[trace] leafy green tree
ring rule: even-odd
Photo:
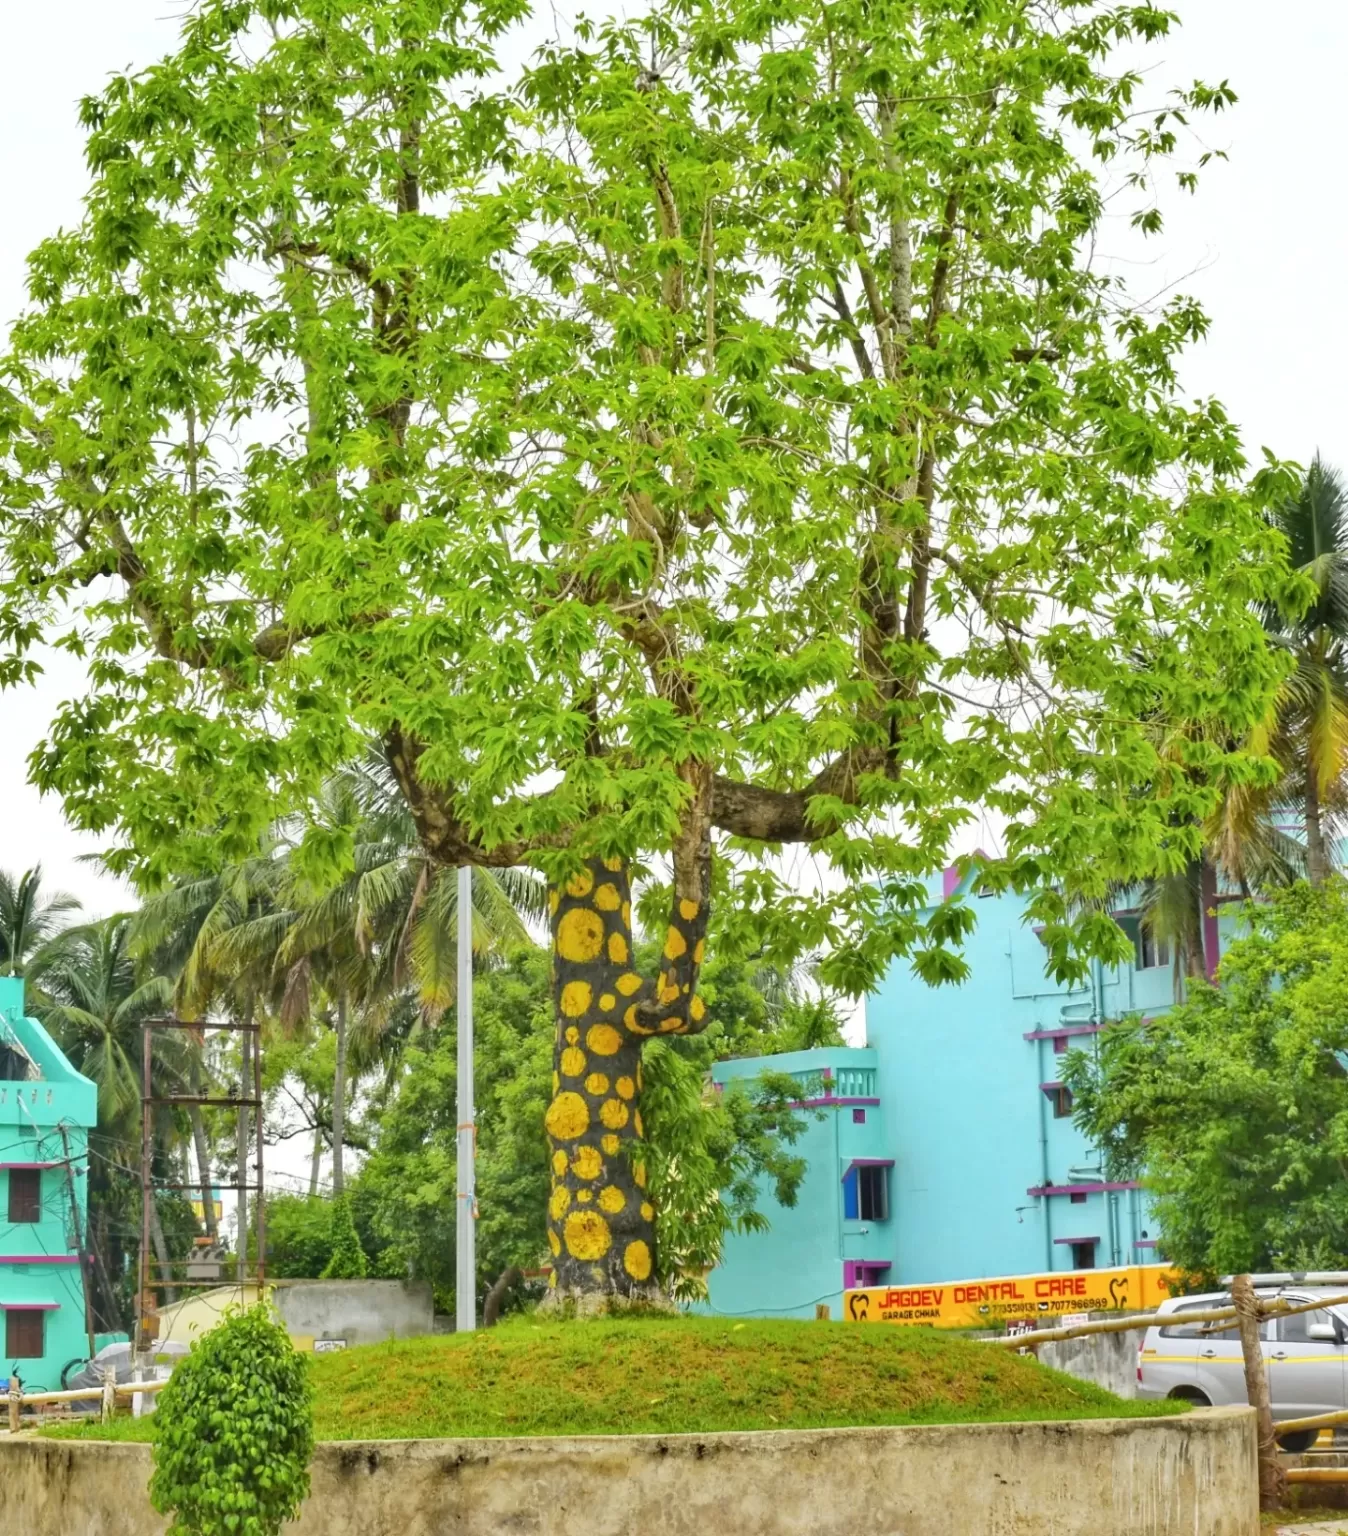
[[[0,871],[0,968],[7,975],[23,975],[33,968],[40,974],[42,959],[67,925],[70,914],[79,910],[81,904],[75,897],[59,892],[44,896],[41,890],[42,875],[41,866],[26,871],[17,879],[8,871]]]
[[[530,19],[520,0],[203,1],[172,57],[82,103],[92,180],[83,221],[40,245],[0,379],[0,681],[34,675],[33,645],[61,617],[63,642],[91,659],[91,695],[63,707],[33,765],[78,826],[117,833],[113,864],[149,883],[249,856],[279,811],[309,820],[295,859],[316,890],[337,885],[355,869],[354,835],[316,814],[330,773],[378,739],[431,864],[538,868],[553,883],[557,1084],[548,1108],[559,1295],[646,1294],[655,1270],[653,1209],[636,1179],[644,1042],[703,1025],[698,979],[708,935],[732,957],[763,951],[779,966],[823,947],[825,981],[857,994],[901,958],[932,983],[962,976],[966,906],[925,907],[925,884],[980,801],[1005,820],[1007,852],[982,879],[1027,890],[1055,972],[1123,948],[1108,916],[1075,902],[1193,858],[1223,788],[1264,772],[1242,743],[1282,677],[1255,610],[1295,596],[1264,508],[1286,485],[1276,466],[1248,475],[1236,431],[1215,401],[1185,402],[1177,360],[1208,324],[1192,301],[1140,306],[1089,261],[1111,181],[1136,193],[1135,224],[1159,228],[1150,181],[1173,163],[1187,116],[1232,100],[1224,84],[1158,100],[1113,53],[1166,35],[1169,13],[1113,0],[865,0],[704,7],[654,0],[628,22],[577,23],[522,71],[496,68]],[[630,967],[632,877],[666,879],[660,970]],[[1163,764],[1146,721],[1158,714],[1196,725]],[[808,848],[826,877],[798,892],[779,853]]]
[[[266,1208],[266,1267],[269,1278],[320,1278],[333,1255],[333,1201],[313,1196],[269,1195]]]
[[[1251,932],[1233,943],[1221,963],[1218,987],[1198,982],[1187,1002],[1151,1019],[1122,1020],[1098,1036],[1093,1052],[1069,1052],[1062,1075],[1074,1094],[1076,1122],[1103,1149],[1109,1178],[1143,1177],[1155,1200],[1167,1257],[1188,1271],[1209,1276],[1241,1271],[1342,1268],[1348,1261],[1348,899],[1348,888],[1337,878],[1317,888],[1301,883],[1245,910]]]
[[[155,1509],[170,1517],[169,1536],[274,1536],[297,1515],[310,1486],[309,1464],[313,1448],[313,1390],[305,1363],[265,1303],[246,1310],[237,1310],[195,1342],[189,1355],[175,1370],[159,1399],[149,1494]]]

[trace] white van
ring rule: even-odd
[[[1185,1323],[1184,1313],[1232,1304],[1229,1291],[1166,1300],[1157,1311],[1172,1319],[1148,1327],[1140,1342],[1137,1369],[1137,1397],[1144,1399],[1182,1398],[1200,1405],[1221,1406],[1246,1403],[1243,1357],[1236,1324]],[[1263,1320],[1261,1336],[1274,1422],[1348,1408],[1348,1309],[1347,1305]],[[1299,1304],[1348,1292],[1348,1277],[1316,1274],[1309,1276],[1255,1276],[1256,1293],[1264,1298],[1283,1298]],[[1310,1430],[1290,1434],[1279,1442],[1288,1451],[1308,1450],[1319,1432]]]

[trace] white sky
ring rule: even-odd
[[[1201,126],[1209,147],[1227,149],[1231,162],[1212,165],[1195,198],[1172,195],[1167,206],[1168,229],[1132,268],[1136,292],[1152,293],[1176,281],[1200,298],[1215,322],[1211,340],[1191,358],[1184,377],[1193,392],[1219,394],[1255,453],[1265,443],[1280,455],[1307,460],[1318,445],[1330,460],[1348,464],[1348,372],[1339,363],[1348,353],[1348,215],[1333,166],[1348,135],[1348,95],[1342,89],[1343,60],[1348,59],[1348,7],[1340,0],[1283,0],[1272,14],[1264,0],[1171,0],[1186,22],[1179,34],[1155,52],[1152,77],[1159,85],[1228,78],[1241,99],[1235,110]],[[0,62],[0,138],[4,212],[0,224],[0,327],[21,307],[25,254],[47,233],[76,219],[85,177],[75,103],[119,68],[143,66],[172,46],[182,8],[172,0],[45,0],[39,4],[7,6]],[[41,861],[50,883],[80,895],[94,916],[114,910],[129,899],[119,884],[77,859],[97,845],[66,827],[58,805],[27,785],[26,762],[59,701],[80,688],[79,669],[58,657],[39,687],[0,695],[0,866],[17,871]]]

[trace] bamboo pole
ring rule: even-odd
[[[1260,1306],[1249,1273],[1233,1277],[1232,1290],[1242,1350],[1247,1400],[1256,1412],[1259,1495],[1261,1508],[1266,1511],[1279,1508],[1285,1500],[1286,1487],[1278,1455],[1266,1369],[1260,1338]]]
[[[1288,1484],[1339,1484],[1348,1483],[1348,1468],[1321,1468],[1293,1467],[1286,1470],[1285,1477]]]
[[[1331,1427],[1342,1424],[1348,1424],[1348,1411],[1338,1410],[1278,1422],[1275,1426],[1275,1432],[1280,1435],[1296,1431]]]
[[[104,1391],[100,1387],[23,1394],[20,1400],[23,1406],[37,1406],[80,1401],[101,1401]]]

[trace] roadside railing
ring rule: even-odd
[[[1348,1424],[1348,1411],[1335,1411],[1274,1423],[1259,1332],[1263,1320],[1348,1305],[1348,1292],[1301,1303],[1256,1296],[1250,1275],[1236,1276],[1232,1283],[1233,1305],[1184,1311],[1185,1326],[1237,1322],[1240,1333],[1248,1402],[1256,1409],[1259,1453],[1259,1483],[1261,1508],[1276,1509],[1285,1501],[1286,1485],[1292,1483],[1348,1483],[1348,1468],[1284,1468],[1277,1458],[1277,1438],[1296,1432]],[[983,1341],[992,1345],[1037,1353],[1039,1346],[1092,1335],[1135,1331],[1176,1321],[1175,1313],[1155,1312],[1012,1335]]]
[[[100,1422],[105,1422],[113,1416],[118,1399],[134,1400],[138,1397],[158,1392],[168,1383],[166,1378],[118,1384],[110,1380],[98,1387],[46,1392],[24,1393],[15,1378],[11,1378],[8,1396],[8,1425],[10,1433],[18,1433],[23,1409],[82,1402],[98,1402],[100,1406]]]

